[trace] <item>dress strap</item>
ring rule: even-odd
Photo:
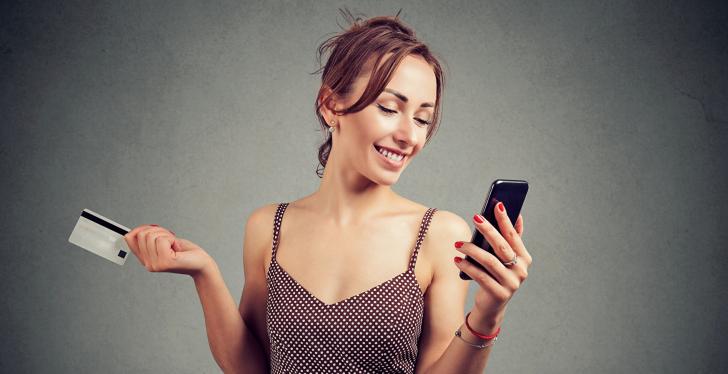
[[[274,221],[273,239],[272,252],[272,259],[275,260],[277,250],[279,242],[280,236],[280,229],[283,215],[289,203],[285,202],[287,203],[282,203],[278,204],[278,205]]]
[[[429,208],[425,213],[422,219],[418,236],[414,250],[410,260],[409,266],[408,270],[414,270],[418,254],[419,249],[427,233],[428,228],[433,214],[437,211],[437,208]]]

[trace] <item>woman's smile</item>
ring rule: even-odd
[[[384,150],[380,151],[377,146],[373,144],[372,149],[377,154],[377,158],[381,160],[382,164],[386,166],[389,169],[393,170],[397,170],[401,169],[404,163],[408,156],[397,155],[391,152]],[[384,153],[387,153],[386,157]]]

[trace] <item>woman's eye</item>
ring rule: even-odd
[[[390,115],[397,112],[396,110],[389,109],[385,107],[380,104],[377,104],[377,107],[382,111],[388,115]],[[418,118],[414,118],[419,124],[424,125],[430,125],[431,123],[432,122],[428,121]]]
[[[379,104],[376,105],[381,109],[379,110],[381,110],[386,113],[390,114],[392,113],[396,113],[396,111],[394,110],[389,109]]]
[[[426,121],[418,118],[415,118],[420,124],[425,125],[430,125],[431,123],[430,121]]]

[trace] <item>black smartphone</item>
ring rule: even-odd
[[[481,210],[481,215],[497,229],[500,231],[500,227],[494,215],[494,208],[498,202],[503,202],[508,216],[514,226],[522,207],[528,190],[528,183],[523,180],[514,180],[496,179],[491,185],[486,199]],[[477,228],[474,231],[471,242],[481,248],[495,255],[495,253],[493,249]],[[480,263],[466,255],[466,260],[487,272],[487,271]],[[464,280],[471,280],[470,276],[461,271],[460,278]]]

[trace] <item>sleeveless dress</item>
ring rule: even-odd
[[[275,216],[271,262],[267,274],[268,300],[266,310],[266,323],[270,346],[270,363],[271,373],[414,373],[423,316],[424,297],[415,276],[414,270],[418,252],[436,208],[429,208],[423,216],[415,247],[413,251],[406,271],[363,292],[332,304],[326,304],[306,290],[277,263],[276,255],[282,218],[288,203],[280,203]]]

